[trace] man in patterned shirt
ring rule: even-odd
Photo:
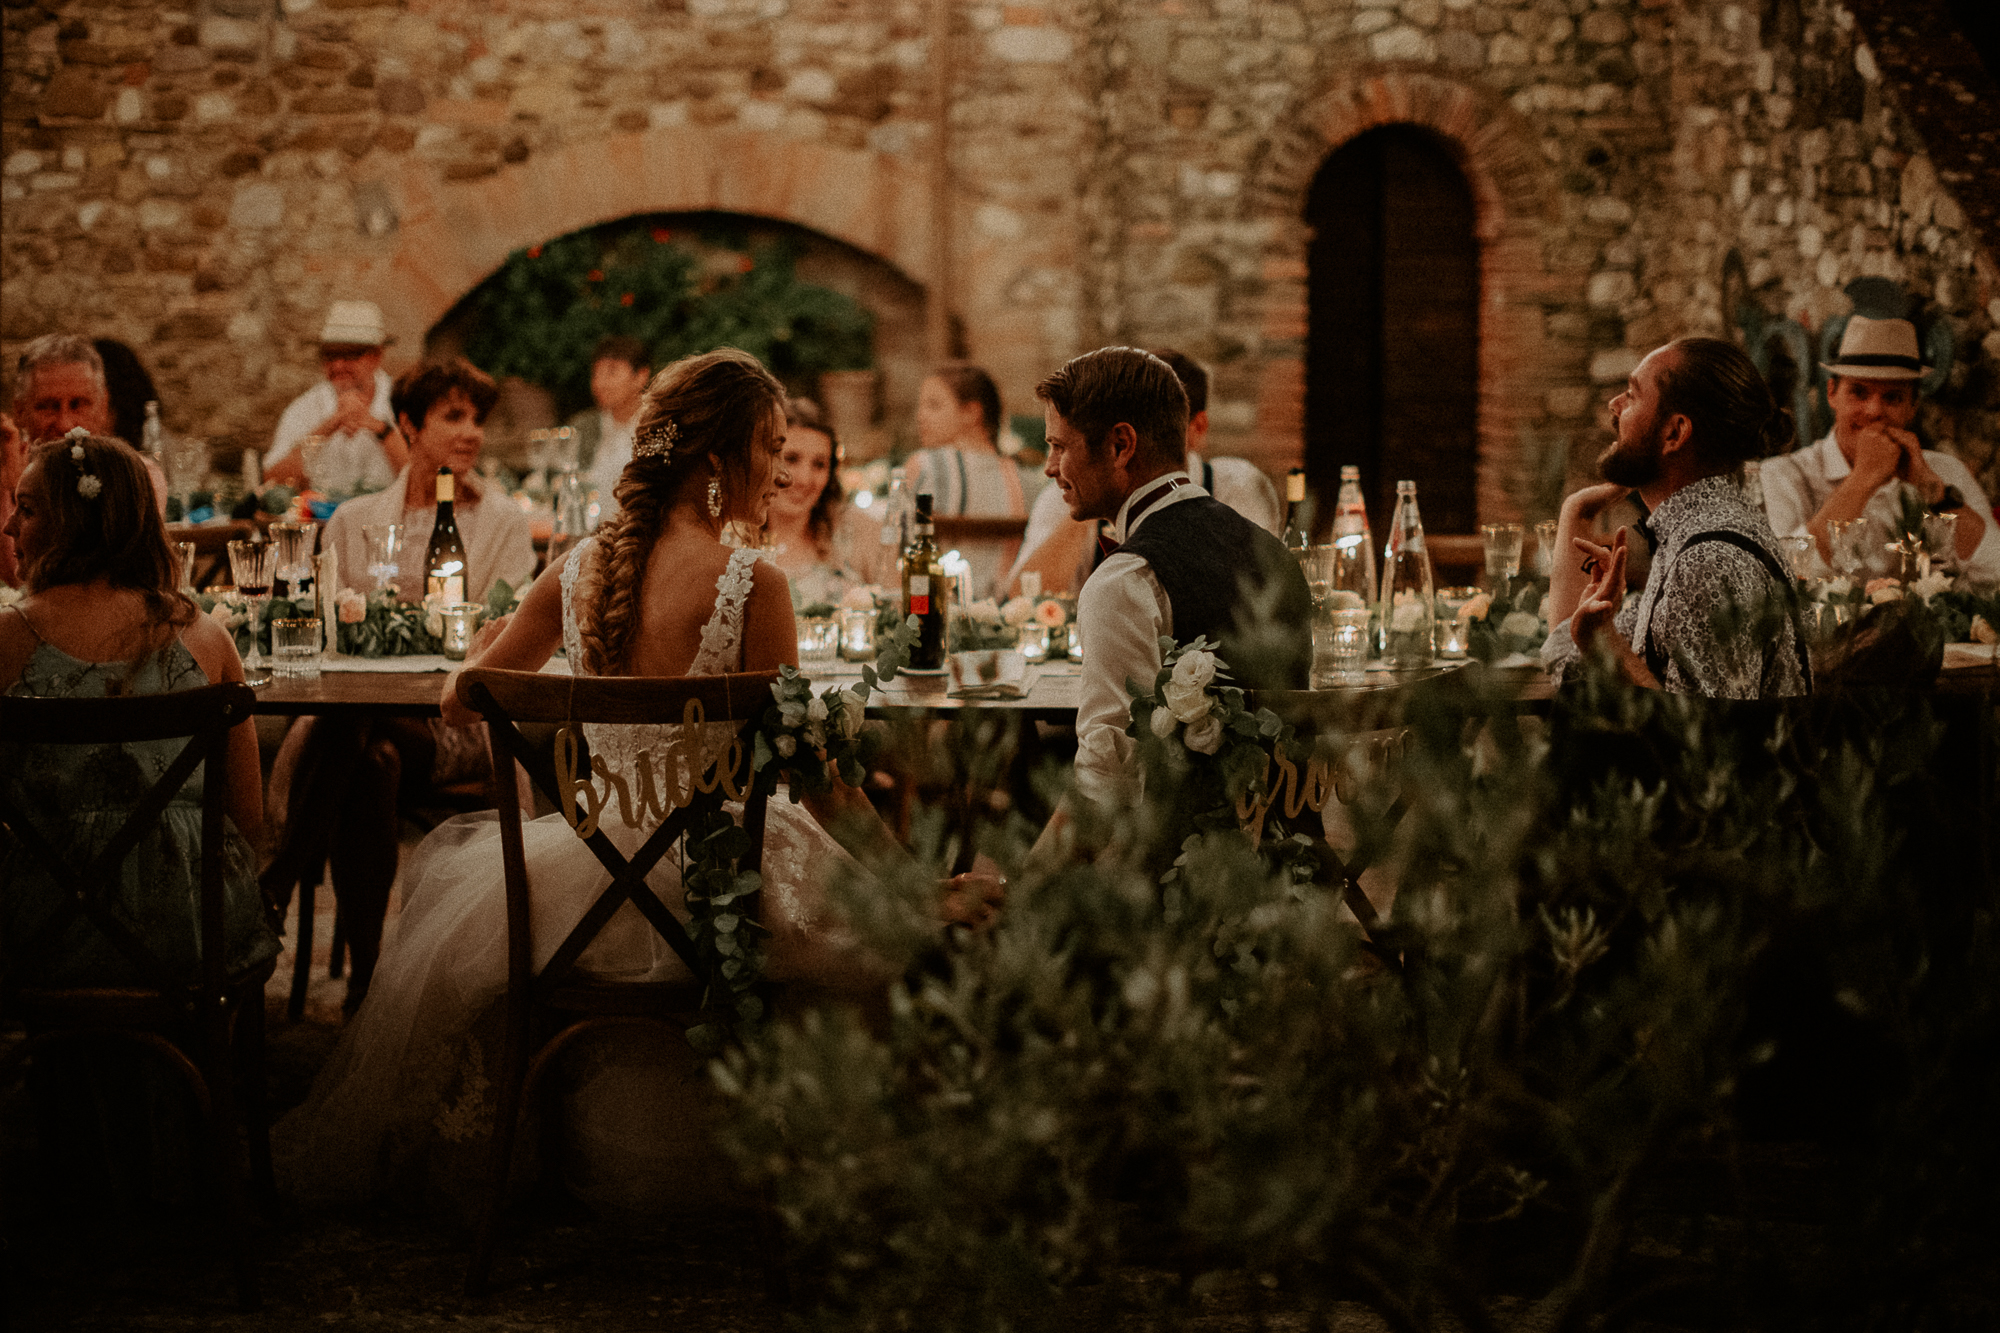
[[[1615,439],[1598,460],[1606,481],[1634,489],[1651,511],[1644,524],[1655,550],[1645,585],[1636,599],[1626,599],[1626,529],[1601,546],[1578,534],[1558,559],[1574,553],[1590,576],[1571,617],[1553,631],[1542,655],[1557,672],[1596,646],[1609,651],[1628,681],[1651,688],[1722,698],[1771,698],[1806,694],[1811,688],[1803,632],[1789,579],[1764,513],[1746,501],[1736,477],[1741,464],[1791,434],[1790,414],[1778,408],[1749,358],[1731,343],[1711,338],[1685,338],[1656,350],[1641,362],[1610,406]],[[1746,613],[1721,627],[1716,614],[1731,604]],[[1781,620],[1757,614],[1773,606],[1784,610]]]

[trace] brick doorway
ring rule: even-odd
[[[1305,465],[1319,515],[1329,516],[1341,464],[1359,465],[1373,526],[1388,522],[1397,479],[1415,479],[1426,526],[1445,533],[1471,532],[1478,525],[1479,247],[1474,196],[1450,149],[1432,130],[1396,123],[1364,132],[1333,152],[1317,172],[1307,196],[1304,221],[1308,224]]]

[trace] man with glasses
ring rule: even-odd
[[[328,495],[342,497],[382,490],[394,481],[408,460],[408,445],[397,430],[390,404],[391,378],[380,368],[385,344],[389,341],[381,309],[371,301],[333,301],[319,339],[324,378],[293,401],[283,413],[263,465],[266,481],[296,486],[309,485]],[[325,440],[309,477],[298,445],[309,435]]]

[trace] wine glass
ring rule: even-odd
[[[1480,530],[1483,541],[1485,570],[1489,589],[1497,596],[1506,594],[1519,573],[1525,533],[1522,525],[1514,523],[1483,524]]]
[[[1851,579],[1859,573],[1864,562],[1860,546],[1865,530],[1863,519],[1852,520],[1829,520],[1828,525],[1828,541],[1833,569],[1842,577]]]
[[[312,577],[312,561],[317,538],[318,524],[311,522],[273,522],[268,529],[276,554],[273,582],[285,581],[287,597],[297,601],[301,596],[301,589]]]
[[[209,447],[205,441],[182,435],[171,435],[166,438],[164,449],[164,465],[169,477],[171,491],[181,502],[182,522],[190,521],[187,516],[192,507],[192,497],[205,480],[210,461]]]
[[[391,588],[400,574],[400,559],[404,532],[401,524],[376,524],[363,527],[368,573],[374,580],[375,590],[379,592]]]
[[[275,550],[269,543],[237,540],[228,542],[228,553],[236,589],[250,606],[251,628],[251,648],[244,661],[247,683],[254,685],[268,684],[270,677],[261,670],[263,664],[259,643],[263,609],[271,597]]]
[[[328,443],[328,436],[316,433],[310,433],[300,438],[297,448],[307,487],[324,492],[325,488],[319,484],[318,465]]]

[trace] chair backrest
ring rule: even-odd
[[[673,678],[563,676],[470,667],[458,677],[457,698],[487,720],[506,879],[510,986],[534,985],[543,996],[571,979],[582,953],[628,900],[704,984],[714,981],[686,929],[645,882],[649,872],[702,815],[721,810],[733,790],[742,793],[748,850],[738,861],[739,872],[760,870],[768,784],[757,784],[753,767],[755,727],[773,700],[774,672]],[[528,883],[521,834],[521,813],[514,764],[518,762],[549,801],[574,816],[574,780],[557,771],[557,759],[526,740],[519,724],[558,724],[557,754],[587,780],[593,769],[580,730],[581,724],[677,724],[697,715],[703,723],[737,723],[738,740],[689,791],[665,794],[669,808],[637,852],[628,858],[590,818],[571,818],[572,825],[613,879],[554,953],[537,978],[533,977]],[[652,787],[642,775],[619,776]],[[641,798],[641,810],[661,807]]]
[[[12,951],[29,958],[80,915],[87,918],[161,994],[192,1011],[209,998],[220,1004],[226,988],[223,851],[228,774],[228,731],[252,715],[256,695],[242,683],[222,683],[193,690],[123,698],[51,699],[0,697],[0,736],[21,744],[99,746],[187,738],[179,754],[128,813],[124,823],[88,864],[81,866],[0,787],[0,823],[27,856],[41,862],[66,891],[64,900],[30,938],[13,942]],[[200,938],[202,964],[199,980],[178,975],[112,909],[123,863],[195,771],[205,766],[202,799]]]

